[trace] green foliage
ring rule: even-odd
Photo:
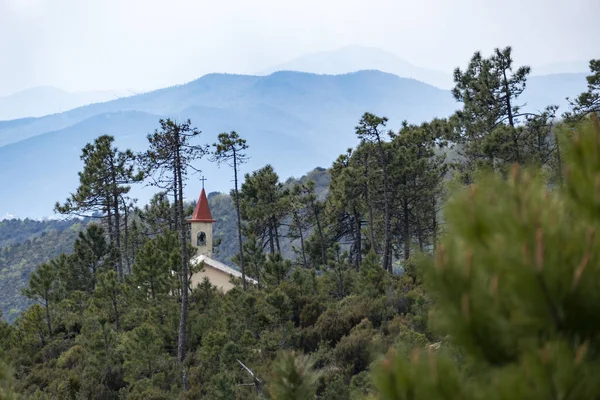
[[[38,265],[49,262],[60,254],[72,252],[74,242],[80,230],[85,227],[88,221],[74,220],[68,221],[49,221],[33,225],[39,227],[42,231],[30,231],[32,225],[26,221],[17,225],[15,222],[5,221],[0,221],[0,230],[7,229],[15,229],[15,238],[29,238],[23,242],[11,244],[5,247],[0,247],[0,310],[7,321],[13,322],[18,315],[28,307],[32,302],[20,293],[27,285],[28,278]]]
[[[84,216],[89,216],[97,213],[101,214],[108,227],[110,243],[114,248],[116,264],[120,279],[123,279],[123,258],[121,252],[121,213],[126,206],[126,195],[131,190],[130,184],[140,182],[143,178],[143,173],[135,168],[135,156],[131,150],[120,151],[113,146],[114,136],[102,135],[95,140],[93,144],[87,144],[82,150],[81,159],[84,163],[84,169],[79,174],[80,184],[62,206],[58,201],[55,205],[55,211],[62,214]]]
[[[596,119],[575,132],[553,129],[554,106],[536,115],[522,114],[517,103],[529,72],[527,66],[513,71],[510,47],[485,59],[477,52],[466,71],[456,70],[455,96],[464,108],[451,118],[412,125],[405,122],[399,131],[386,131],[387,119],[365,112],[355,130],[360,143],[336,159],[330,170],[318,168],[302,178],[282,183],[271,165],[247,174],[237,193],[237,174],[248,146],[235,132],[220,134],[212,160],[232,164],[236,185],[231,195],[209,194],[213,216],[217,259],[234,262],[259,283],[246,286],[238,279],[231,279],[235,287],[223,294],[206,278],[192,289],[188,279],[201,267],[188,263],[196,250],[189,244],[186,220],[194,206],[183,202],[183,191],[189,167],[209,149],[191,142],[201,133],[190,124],[161,119],[160,129],[149,135],[149,149],[139,158],[153,185],[163,189],[146,205],[137,209],[126,196],[129,184],[137,180],[131,153],[114,150],[110,136],[103,136],[84,148],[80,187],[60,210],[66,212],[99,211],[105,224],[67,224],[69,230],[47,231],[47,226],[26,222],[3,225],[16,230],[16,240],[0,237],[0,284],[21,282],[7,289],[8,296],[19,291],[36,266],[23,293],[35,302],[11,325],[0,321],[0,357],[11,365],[0,364],[0,396],[21,395],[25,398],[174,399],[366,399],[478,399],[598,397],[598,290],[597,229],[599,224],[600,128]],[[454,194],[442,213],[450,164],[444,155],[449,152],[467,174],[454,179]],[[477,184],[465,187],[459,183],[476,179]],[[515,161],[529,168],[511,167]]]
[[[272,399],[277,400],[300,400],[314,398],[316,390],[317,376],[312,369],[312,363],[310,358],[290,352],[282,352],[275,362],[272,374],[272,378],[269,384],[269,393]]]
[[[575,398],[596,398],[600,392],[600,385],[595,377],[600,370],[597,339],[600,326],[597,320],[599,261],[595,250],[599,245],[596,232],[600,226],[597,184],[600,173],[600,126],[596,120],[579,127],[573,142],[565,142],[568,169],[564,187],[549,192],[544,176],[534,171],[522,171],[516,166],[508,180],[489,174],[481,175],[473,186],[455,193],[445,212],[449,227],[434,260],[424,259],[419,263],[426,271],[427,282],[436,297],[435,323],[438,330],[449,337],[449,343],[459,351],[460,356],[449,351],[423,353],[417,350],[407,361],[406,354],[399,354],[385,361],[376,377],[383,399],[433,399],[440,398],[473,399],[516,399],[551,398],[557,393],[568,393]]]
[[[568,120],[575,121],[579,120],[587,115],[594,113],[598,114],[600,111],[600,59],[595,59],[589,61],[590,74],[587,78],[588,90],[585,92],[580,94],[574,101],[570,101],[572,109],[571,111],[564,114],[563,117]]]
[[[15,400],[19,398],[13,389],[13,380],[9,370],[4,363],[0,359],[0,400]]]
[[[233,168],[234,174],[234,187],[232,191],[232,195],[235,205],[237,224],[238,250],[237,262],[241,269],[242,277],[242,284],[245,291],[247,289],[246,272],[244,261],[244,255],[242,233],[241,213],[240,208],[240,198],[238,188],[238,175],[240,165],[246,162],[248,158],[245,152],[249,147],[246,143],[246,140],[241,138],[234,130],[230,133],[221,133],[218,137],[219,142],[212,145],[215,149],[212,157],[213,161],[217,161],[219,165],[224,162],[229,164]]]
[[[150,297],[154,300],[159,296],[167,293],[172,286],[172,277],[170,273],[176,261],[168,258],[173,254],[175,249],[165,249],[160,246],[161,242],[160,238],[147,241],[142,248],[138,251],[133,268],[132,280],[137,284],[142,293],[148,293]]]
[[[518,103],[521,95],[525,90],[530,68],[525,65],[513,70],[512,50],[509,46],[503,49],[496,49],[491,57],[485,59],[480,52],[475,52],[465,72],[457,68],[454,73],[455,86],[452,92],[454,96],[463,106],[452,119],[456,127],[449,135],[450,139],[461,146],[463,159],[459,164],[459,170],[466,182],[471,182],[475,171],[479,168],[490,168],[504,171],[512,163],[541,165],[550,161],[557,151],[551,132],[556,106],[551,105],[538,114],[521,112],[522,105]]]

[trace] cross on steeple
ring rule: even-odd
[[[200,180],[202,183],[202,189],[204,189],[204,183],[207,179],[203,176],[202,177]]]

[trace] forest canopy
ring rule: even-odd
[[[600,167],[599,60],[591,60],[587,91],[577,97],[560,119],[553,104],[535,114],[522,112],[520,99],[531,69],[513,64],[510,47],[495,50],[487,59],[477,51],[464,69],[456,68],[453,94],[461,107],[453,116],[389,130],[387,118],[367,112],[357,118],[356,145],[335,159],[329,169],[317,169],[301,179],[282,182],[272,165],[248,173],[243,162],[253,147],[236,132],[223,132],[213,144],[191,121],[160,120],[143,153],[117,148],[111,135],[102,135],[83,149],[79,185],[66,200],[55,203],[56,212],[74,218],[57,229],[41,235],[32,221],[0,223],[0,262],[10,262],[12,275],[24,270],[17,257],[33,269],[22,292],[28,307],[11,323],[0,321],[0,398],[85,399],[467,399],[597,398],[600,394],[598,350],[598,249]],[[210,194],[211,213],[221,220],[215,227],[215,256],[257,281],[254,285],[233,277],[234,288],[224,294],[207,279],[193,288],[190,279],[199,266],[190,262],[196,251],[189,241],[189,218],[195,205],[185,202],[184,191],[197,161],[226,163],[235,184],[230,194]],[[145,182],[158,189],[149,204],[139,206],[130,195],[130,187]],[[14,240],[4,230],[20,232]]]

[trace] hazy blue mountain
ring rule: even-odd
[[[581,60],[577,61],[573,61],[554,63],[545,65],[537,66],[532,66],[532,72],[536,75],[565,74],[563,73],[589,73],[589,60]]]
[[[401,77],[415,79],[440,88],[450,89],[452,85],[452,74],[413,65],[392,53],[378,48],[353,45],[330,51],[324,51],[307,54],[284,63],[273,66],[261,72],[263,74],[268,74],[278,71],[297,71],[321,74],[341,74],[363,70],[378,70],[397,75]]]
[[[124,92],[112,91],[69,92],[50,86],[42,86],[29,89],[6,96],[0,98],[0,120],[6,120],[30,117],[37,117],[45,115],[59,113],[88,104],[109,101],[124,95]]]
[[[62,113],[43,117],[0,122],[0,183],[3,194],[0,198],[0,215],[10,214],[36,218],[51,215],[55,200],[63,201],[78,184],[77,172],[81,169],[80,152],[83,146],[101,134],[115,135],[118,147],[142,150],[147,147],[146,135],[157,127],[159,118],[172,117],[181,120],[188,118],[203,132],[201,142],[213,143],[220,132],[234,130],[248,140],[250,160],[241,171],[249,172],[271,163],[282,179],[301,176],[308,170],[317,166],[328,167],[338,155],[357,143],[354,128],[363,112],[370,111],[390,118],[389,129],[398,129],[404,119],[414,123],[450,115],[458,106],[449,92],[420,82],[377,71],[361,71],[342,75],[319,75],[295,72],[280,72],[265,76],[211,74],[189,83],[144,94],[86,106]],[[549,104],[564,104],[565,96],[575,96],[585,88],[584,74],[565,74],[531,78],[523,102],[527,103],[525,110],[540,110]],[[231,187],[232,174],[228,166],[218,166],[202,159],[197,165],[208,178],[207,190],[228,192]],[[201,185],[193,174],[185,194],[188,200],[196,200]],[[137,187],[131,192],[144,203],[156,189]]]
[[[553,104],[559,106],[559,114],[567,110],[569,105],[565,97],[575,98],[582,92],[586,90],[587,84],[586,79],[587,73],[565,73],[561,74],[556,74],[536,76],[531,76],[527,82],[527,87],[522,96],[522,100],[521,104],[526,103],[526,109],[533,112],[543,109],[546,105]]]

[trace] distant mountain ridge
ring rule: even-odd
[[[449,92],[421,82],[374,70],[338,75],[321,75],[297,72],[277,72],[267,76],[210,74],[189,83],[138,95],[80,107],[66,112],[42,117],[0,122],[0,184],[7,195],[0,197],[0,216],[7,213],[24,217],[37,218],[51,215],[54,202],[63,201],[78,184],[77,172],[82,166],[79,158],[82,146],[103,134],[114,135],[119,147],[141,151],[147,147],[146,135],[158,127],[159,118],[191,119],[193,124],[203,131],[201,142],[214,143],[219,132],[235,130],[248,141],[251,161],[242,167],[242,174],[271,163],[283,181],[290,176],[300,176],[315,166],[328,167],[338,155],[357,143],[354,128],[362,114],[367,111],[389,117],[389,129],[398,129],[404,119],[413,124],[450,115],[459,107]],[[558,76],[531,77],[523,100],[526,110],[539,110],[550,104],[565,105],[565,96],[575,96],[585,89],[585,74],[567,74]],[[231,171],[202,160],[197,165],[209,179],[206,187],[211,191],[228,192],[231,187]],[[191,200],[196,198],[200,187],[196,176],[192,176],[185,194]],[[144,203],[154,190],[138,187],[132,192]]]
[[[64,112],[84,105],[112,100],[127,94],[123,91],[101,91],[69,92],[50,86],[42,86],[25,90],[6,96],[0,96],[0,120],[8,120],[35,117]]]
[[[374,47],[351,45],[331,51],[324,51],[307,54],[269,68],[260,72],[262,74],[269,74],[279,71],[294,71],[333,75],[349,73],[364,70],[377,70],[406,78],[418,80],[438,88],[449,89],[452,85],[452,74],[417,66],[412,64],[393,53]]]

